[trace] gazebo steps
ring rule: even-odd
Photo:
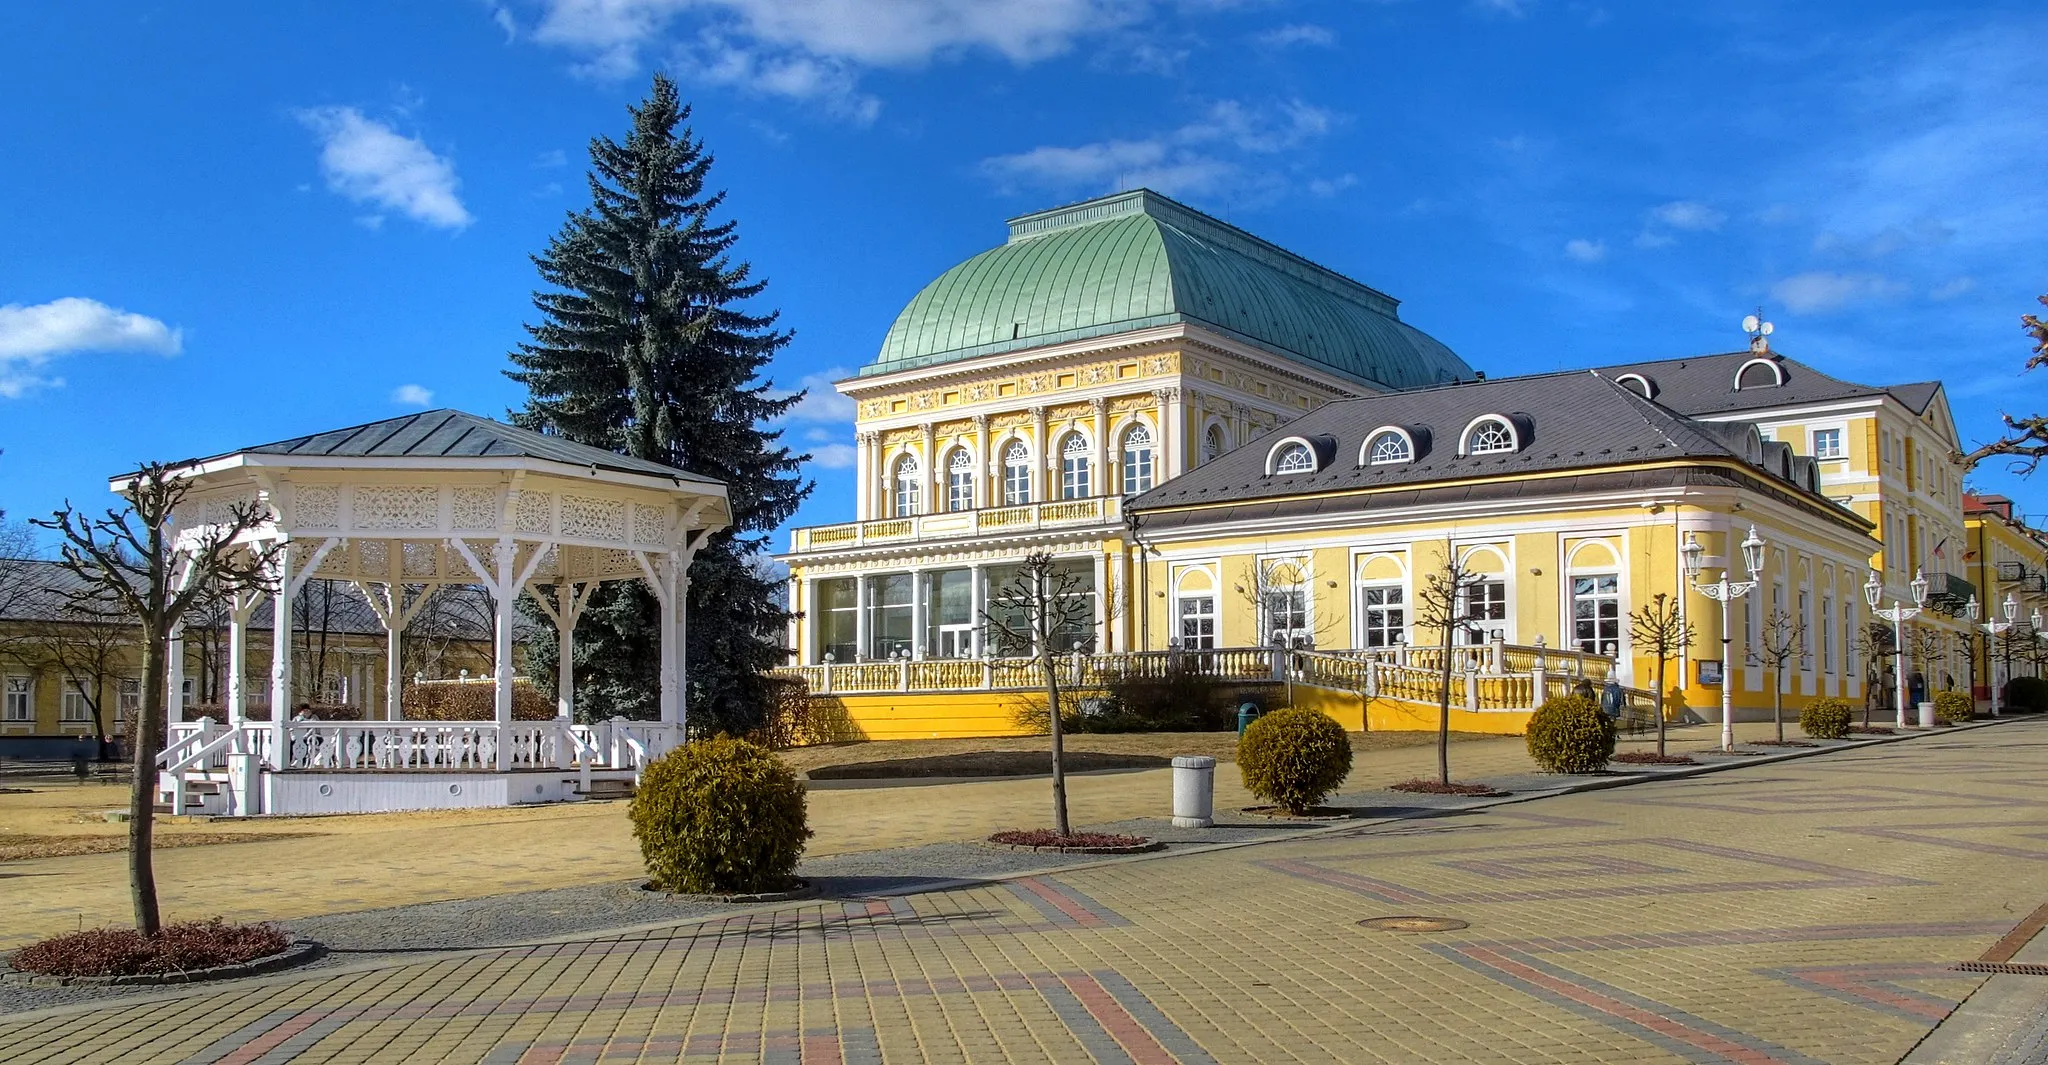
[[[631,779],[608,778],[598,778],[591,781],[588,789],[577,788],[573,792],[577,797],[590,800],[609,799],[630,799],[635,793],[634,783]]]

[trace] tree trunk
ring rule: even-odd
[[[1656,677],[1656,689],[1653,701],[1657,732],[1657,755],[1661,758],[1666,756],[1665,682],[1666,678],[1666,659],[1661,651],[1657,660]]]
[[[1783,675],[1782,661],[1775,670],[1774,685],[1774,722],[1776,733],[1776,740],[1781,745],[1784,741],[1784,732],[1782,714]]]
[[[1045,672],[1048,698],[1052,788],[1055,830],[1061,838],[1071,835],[1065,787],[1063,753],[1063,731],[1055,657],[1051,652],[1051,643],[1049,636],[1041,641],[1040,659]]]
[[[1448,767],[1448,740],[1450,711],[1449,706],[1452,669],[1452,628],[1446,625],[1442,642],[1442,670],[1439,691],[1440,714],[1437,756],[1439,775],[1439,783],[1447,785],[1451,782]]]
[[[165,704],[164,673],[166,650],[164,638],[144,626],[143,699],[132,733],[133,737],[129,843],[132,899],[136,929],[145,935],[154,936],[160,931],[161,921],[153,863],[153,823],[156,777],[154,766],[158,750],[162,745],[162,725]]]

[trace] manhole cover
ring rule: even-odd
[[[1362,920],[1357,923],[1367,929],[1401,932],[1437,932],[1457,930],[1469,927],[1468,922],[1448,917],[1418,916],[1389,916]]]

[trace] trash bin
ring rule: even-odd
[[[1918,714],[1918,725],[1922,728],[1934,728],[1936,724],[1936,717],[1935,704],[1931,702],[1921,702],[1917,704]]]
[[[1172,759],[1173,773],[1173,826],[1179,828],[1204,828],[1213,826],[1213,805],[1215,758],[1204,756],[1177,756]]]
[[[1260,716],[1260,710],[1256,703],[1246,702],[1239,706],[1237,714],[1237,733],[1241,738],[1251,722]]]

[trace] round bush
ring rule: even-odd
[[[1812,738],[1821,739],[1842,739],[1849,735],[1853,717],[1850,705],[1840,698],[1824,697],[1810,701],[1800,712],[1799,724],[1802,731]]]
[[[1938,693],[1933,700],[1938,721],[1950,724],[1956,724],[1970,721],[1975,715],[1974,702],[1971,697],[1959,691],[1950,690]]]
[[[811,832],[806,825],[806,794],[796,774],[765,747],[723,736],[681,745],[645,768],[629,811],[650,880],[657,889],[681,893],[754,893],[786,890]]]
[[[1544,771],[1554,773],[1594,773],[1604,768],[1615,751],[1616,733],[1614,722],[1604,714],[1594,700],[1576,695],[1551,697],[1532,716],[1526,729],[1526,745],[1531,756]]]
[[[1237,761],[1247,790],[1293,814],[1304,814],[1337,788],[1349,774],[1352,761],[1351,744],[1341,724],[1314,710],[1287,708],[1266,714],[1251,723],[1238,743]]]
[[[2030,712],[2040,712],[2048,709],[2048,679],[2033,677],[2013,677],[2008,682],[2006,692],[2006,704],[2012,709]]]

